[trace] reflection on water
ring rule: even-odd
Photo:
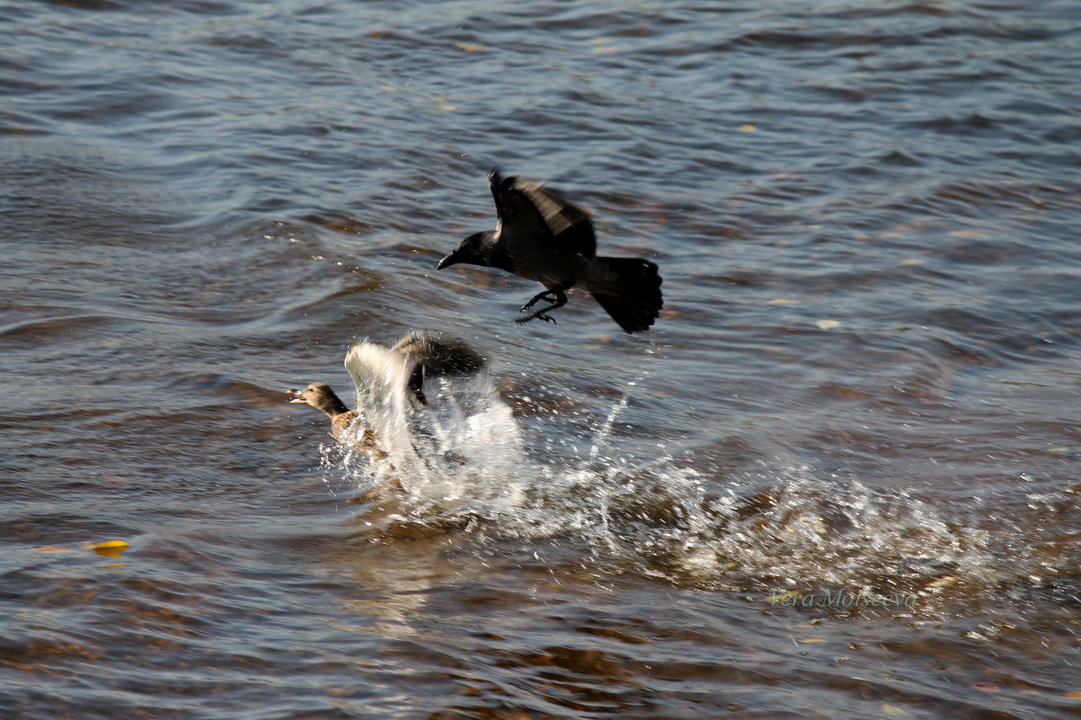
[[[0,202],[5,212],[0,287],[0,370],[8,382],[1,418],[0,715],[6,718],[662,717],[801,718],[1065,718],[1076,712],[1081,568],[1078,555],[1079,213],[1077,8],[1074,0],[1022,3],[555,3],[121,2],[0,2],[0,24],[16,30],[0,54]],[[491,167],[550,180],[593,214],[600,243],[614,254],[654,258],[665,276],[666,311],[648,334],[624,336],[589,302],[570,302],[554,327],[510,324],[527,284],[477,268],[437,274],[434,263],[492,213],[483,175]],[[491,358],[491,377],[414,427],[397,425],[399,492],[382,469],[333,442],[318,414],[285,404],[282,390],[316,379],[347,388],[340,358],[358,337],[387,342],[416,327],[452,331]],[[94,549],[115,539],[129,544],[110,556]]]

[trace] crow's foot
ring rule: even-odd
[[[567,298],[565,292],[559,288],[545,291],[535,296],[525,305],[521,308],[521,312],[525,312],[531,308],[542,299],[551,304],[523,317],[518,318],[515,322],[522,324],[537,318],[556,324],[556,320],[546,314],[561,307],[567,303]]]
[[[550,323],[557,324],[556,319],[544,313],[551,308],[546,308],[542,310],[523,317],[518,318],[514,321],[518,324],[522,324],[538,318]]]

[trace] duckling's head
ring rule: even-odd
[[[334,392],[327,383],[315,382],[300,390],[289,390],[288,394],[292,396],[289,402],[307,404],[322,411],[332,419],[349,411],[347,407]]]

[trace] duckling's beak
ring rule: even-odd
[[[293,389],[289,389],[285,392],[292,397],[288,402],[291,403],[306,403],[306,402],[301,395],[301,391]]]

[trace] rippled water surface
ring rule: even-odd
[[[1068,718],[1081,710],[1081,421],[1081,6],[1075,0],[663,2],[420,2],[180,0],[0,0],[0,359],[5,401],[0,412],[0,714],[5,718],[831,718]],[[441,419],[470,462],[411,471],[397,491],[382,470],[336,444],[318,412],[285,402],[284,389],[321,379],[352,399],[342,357],[357,338],[390,343],[413,327],[461,335],[490,358],[492,407],[514,411],[472,423]],[[557,324],[511,322],[536,285],[477,267],[434,268],[463,236],[494,224],[484,173],[490,168],[546,179],[592,211],[605,254],[649,257],[663,269],[666,309],[650,333],[623,335],[587,295],[573,293]]]

